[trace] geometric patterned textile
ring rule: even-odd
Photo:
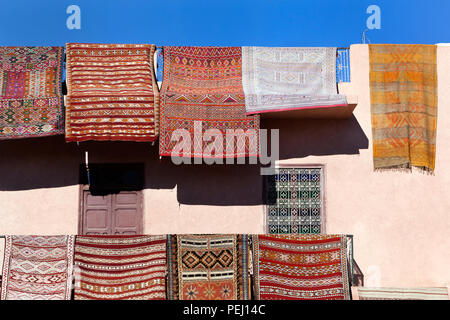
[[[169,265],[168,299],[175,300],[249,300],[248,256],[249,252],[248,241],[248,236],[244,235],[173,235],[168,246],[170,252]]]
[[[322,168],[276,168],[275,175],[267,176],[267,203],[266,207],[267,213],[267,229],[269,234],[282,234],[325,233],[325,219],[323,214],[322,177]]]
[[[50,136],[64,133],[64,120],[62,86],[63,47],[0,47],[0,140],[7,139]]]
[[[156,141],[159,131],[159,93],[154,71],[153,56],[156,49],[155,45],[137,44],[80,44],[72,43],[67,45],[67,82],[68,94],[66,102],[66,141],[106,140],[127,141]]]
[[[350,82],[350,58],[349,60],[350,50],[348,49],[337,49],[336,74],[336,78],[337,83],[346,82]]]
[[[246,114],[282,111],[301,109],[347,106],[346,96],[337,94],[336,77],[336,48],[328,48],[308,47],[304,48],[286,47],[271,48],[267,47],[243,47],[242,78],[245,95]]]
[[[164,79],[161,91],[161,123],[160,156],[173,156],[216,158],[230,158],[254,156],[259,156],[259,116],[247,116],[245,110],[245,102],[241,76],[241,47],[164,47]]]
[[[374,169],[410,169],[416,167],[430,173],[434,171],[435,165],[437,114],[437,59],[436,55],[437,47],[433,45],[369,45],[370,59],[370,80]]]
[[[72,273],[73,267],[74,236],[6,236],[5,261],[4,259],[1,293],[1,300],[69,300],[71,296]]]
[[[255,283],[255,299],[260,300],[346,300],[350,299],[349,280],[347,269],[347,248],[346,243],[347,239],[345,235],[254,235],[253,240],[253,267]]]
[[[358,287],[358,295],[360,300],[449,300],[449,294],[447,288],[376,288]]]
[[[166,236],[149,236],[145,235],[133,236],[77,236],[75,244],[75,300],[161,300],[166,298],[165,289],[166,257]]]

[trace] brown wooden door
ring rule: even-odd
[[[107,235],[120,234],[142,234],[143,230],[143,212],[142,191],[122,191],[116,194],[98,195],[93,195],[86,187],[82,191],[82,202],[80,222],[80,233],[87,235],[103,234]]]

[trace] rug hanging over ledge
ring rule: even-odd
[[[153,56],[156,49],[155,45],[135,44],[83,44],[69,43],[67,47],[67,85],[68,89],[66,119],[66,141],[106,140],[127,141],[156,141],[159,131],[159,92],[154,71]]]
[[[70,300],[72,279],[74,243],[74,236],[6,236],[5,251],[5,257],[3,267],[2,285],[0,299],[3,300]]]
[[[370,80],[374,169],[408,169],[416,167],[430,173],[434,172],[435,164],[437,117],[437,47],[433,45],[369,45],[370,59]]]
[[[77,236],[75,244],[75,300],[160,300],[165,299],[166,247],[166,236]]]
[[[248,243],[248,236],[244,235],[175,235],[170,237],[168,245],[169,250],[168,259],[169,272],[168,283],[168,299],[173,300],[249,300],[248,256],[249,252]]]
[[[241,74],[241,47],[164,47],[164,79],[161,92],[161,123],[160,156],[172,156],[215,158],[229,158],[255,156],[259,156],[259,116],[246,116]]]
[[[253,265],[255,294],[256,300],[322,300],[326,299],[335,300],[350,299],[349,279],[347,269],[347,253],[346,236],[336,235],[254,235],[253,240]]]
[[[449,293],[447,288],[378,288],[362,287],[358,287],[358,292],[359,300],[449,300]]]
[[[63,47],[0,47],[0,140],[9,139],[50,136],[64,133],[64,119],[62,85]]]
[[[303,48],[293,47],[242,47],[242,77],[245,96],[245,104],[247,114],[284,111],[302,109],[347,106],[346,96],[337,94],[336,73],[336,62],[337,52],[336,48],[307,47]]]

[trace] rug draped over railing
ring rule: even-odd
[[[370,83],[373,138],[373,156],[375,169],[408,169],[416,167],[430,173],[434,172],[435,164],[437,116],[437,66],[436,57],[437,47],[433,45],[369,45],[370,59]]]
[[[360,300],[449,300],[449,294],[447,288],[387,288],[379,287],[381,288],[358,287],[358,295]]]
[[[75,246],[75,300],[160,300],[165,298],[166,248],[166,236],[77,236]]]
[[[168,299],[181,300],[248,300],[250,292],[249,288],[248,265],[248,236],[244,235],[175,235],[170,238],[168,246],[170,253],[168,259],[169,264]]]
[[[242,76],[246,109],[247,114],[325,107],[347,106],[346,96],[337,94],[336,73],[336,48],[307,47],[303,48],[289,47],[242,47]]]
[[[74,236],[6,236],[5,247],[5,255],[2,276],[2,284],[0,298],[2,300],[69,300],[71,296],[72,272],[73,264]]]
[[[130,141],[154,141],[158,138],[159,128],[159,92],[155,76],[153,61],[153,56],[156,49],[155,45],[137,44],[83,44],[69,43],[67,47],[67,84],[68,90],[66,114],[66,141],[107,140]]]
[[[299,300],[350,299],[349,280],[347,268],[347,238],[343,235],[254,235],[253,240],[253,263],[255,299],[260,300],[284,300],[288,299]]]
[[[259,116],[247,116],[245,110],[244,94],[242,86],[241,69],[241,47],[164,47],[164,79],[161,91],[161,119],[160,156],[172,156],[219,158],[225,158],[259,156]]]
[[[64,118],[62,89],[63,47],[0,47],[0,140],[7,139],[37,137],[64,134]]]

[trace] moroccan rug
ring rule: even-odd
[[[274,175],[266,176],[266,182],[267,202],[266,209],[267,213],[266,226],[269,234],[284,234],[325,233],[325,221],[323,213],[322,188],[322,168],[277,168]]]
[[[7,139],[37,137],[64,134],[64,119],[62,85],[63,47],[0,47],[0,140]]]
[[[77,236],[75,244],[75,300],[160,300],[165,299],[166,247],[166,236],[148,236]]]
[[[301,300],[350,299],[349,278],[347,271],[347,255],[346,236],[336,235],[254,235],[253,240],[253,265],[255,296],[257,300]]]
[[[337,52],[336,48],[306,47],[302,48],[294,47],[242,47],[242,78],[245,95],[246,114],[251,114],[313,108],[344,106],[348,105],[345,96],[337,94],[336,73],[336,64]]]
[[[248,236],[244,235],[178,235],[171,236],[168,245],[169,250],[168,259],[169,270],[168,287],[168,299],[173,300],[249,300],[248,256],[249,252],[248,243]]]
[[[164,79],[161,91],[161,119],[160,156],[173,156],[216,158],[225,158],[259,156],[259,116],[247,116],[245,110],[245,103],[241,75],[241,47],[164,47]]]
[[[159,91],[155,77],[153,56],[156,49],[155,45],[135,44],[81,44],[69,43],[67,47],[67,80],[68,94],[66,102],[66,141],[107,140],[134,141],[156,141],[159,131]]]
[[[360,300],[449,300],[449,294],[447,288],[376,288],[358,287],[358,295]]]
[[[375,169],[408,169],[416,167],[428,172],[433,172],[435,167],[436,136],[437,122],[437,47],[433,45],[369,45],[370,59],[370,83],[373,138],[373,156]]]
[[[73,265],[74,236],[6,236],[5,255],[2,275],[1,300],[69,300],[71,296],[72,273]]]

